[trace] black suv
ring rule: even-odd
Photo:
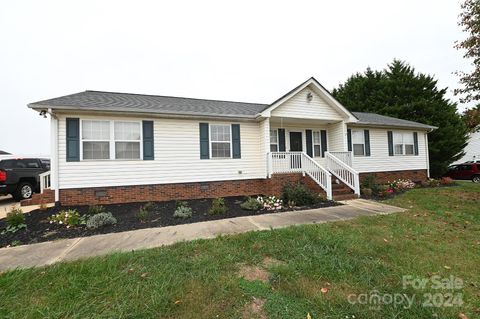
[[[39,192],[40,190],[39,174],[50,170],[50,159],[30,158],[17,158],[13,159],[0,159],[0,195],[4,195],[11,194],[16,201],[30,198],[34,192]]]

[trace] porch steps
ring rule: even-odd
[[[342,182],[337,179],[336,177],[332,176],[332,190],[333,200],[338,201],[346,200],[350,199],[354,199],[358,198],[358,197],[351,188],[350,188]]]

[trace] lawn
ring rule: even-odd
[[[112,255],[42,268],[13,271],[0,275],[0,318],[307,318],[308,314],[313,318],[457,318],[480,318],[480,186],[466,181],[458,186],[429,189],[415,189],[386,202],[407,208],[409,212],[383,216],[358,218],[350,221],[258,232],[178,244],[162,248]],[[455,288],[435,289],[429,283],[425,289],[415,289],[410,285],[403,287],[402,276],[426,280],[436,275],[440,278],[460,278],[463,282]],[[407,303],[393,305],[386,296],[403,296],[415,299],[409,308]],[[371,303],[352,303],[366,294]],[[372,296],[381,296],[386,303],[378,303]],[[424,306],[430,302],[433,306]]]

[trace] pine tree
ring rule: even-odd
[[[363,74],[359,73],[352,76],[343,84],[333,91],[333,95],[351,111],[370,112],[428,124],[439,128],[429,134],[429,147],[430,167],[432,176],[441,176],[450,164],[463,156],[463,152],[467,139],[467,129],[461,117],[457,112],[456,103],[452,102],[445,97],[446,89],[437,89],[437,81],[432,76],[415,72],[414,68],[406,63],[395,59],[385,70],[379,71],[366,70]]]

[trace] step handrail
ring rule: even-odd
[[[312,158],[304,152],[302,152],[302,161],[303,159],[302,167],[303,173],[311,177],[321,188],[325,190],[328,200],[333,200],[332,188],[331,173],[326,169],[320,165]]]
[[[356,195],[360,195],[360,190],[359,173],[354,169],[350,166],[345,163],[334,155],[327,151],[325,154],[327,169],[336,177],[353,190]]]

